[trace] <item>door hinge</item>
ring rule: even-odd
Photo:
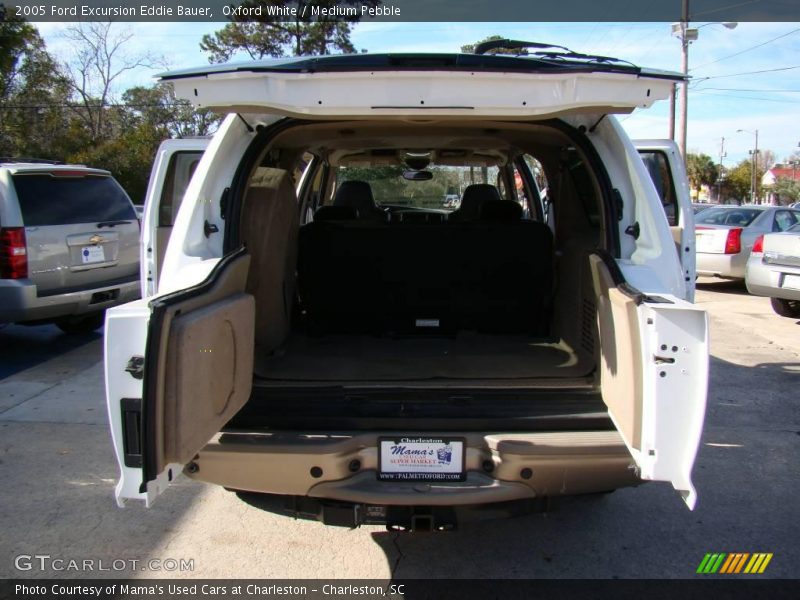
[[[145,365],[144,357],[140,356],[132,356],[129,360],[125,369],[132,377],[139,380],[143,379],[144,369],[144,363]]]
[[[218,226],[212,223],[205,219],[204,226],[204,233],[206,238],[209,238],[211,234],[217,233],[219,230]]]

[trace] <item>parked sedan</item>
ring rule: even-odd
[[[745,281],[749,292],[755,295],[770,297],[774,311],[781,316],[800,318],[800,223],[783,232],[768,234],[757,238],[747,264]]]
[[[767,233],[784,231],[800,222],[800,210],[774,206],[754,206],[716,206],[703,211],[696,215],[695,222],[697,274],[732,279],[744,279],[746,264],[754,243],[759,236]]]

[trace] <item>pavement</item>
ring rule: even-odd
[[[106,422],[100,335],[69,339],[52,327],[25,328],[12,326],[0,331],[0,494],[0,577],[391,578],[691,578],[706,552],[774,552],[764,577],[797,577],[800,560],[800,410],[800,322],[774,315],[767,299],[749,296],[741,285],[702,279],[696,299],[711,314],[712,342],[711,377],[706,426],[693,477],[699,493],[698,509],[691,513],[668,484],[651,483],[604,496],[561,500],[552,511],[518,518],[465,525],[454,533],[394,534],[376,526],[349,530],[277,516],[254,508],[223,489],[181,478],[149,510],[136,503],[117,509],[112,495],[118,473]],[[52,559],[94,560],[94,570],[53,570]],[[193,561],[183,571],[167,559]],[[147,561],[161,560],[161,571]],[[50,559],[25,559],[46,554]]]

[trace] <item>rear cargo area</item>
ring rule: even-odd
[[[496,383],[547,378],[577,378],[590,374],[594,362],[584,353],[578,352],[563,340],[553,342],[522,335],[494,335],[471,332],[461,332],[449,337],[413,336],[398,337],[336,334],[319,336],[293,332],[281,354],[258,360],[258,384],[268,386],[306,382],[340,384],[372,382],[418,382],[483,380]]]

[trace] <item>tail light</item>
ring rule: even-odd
[[[741,252],[741,236],[743,229],[741,228],[733,228],[728,231],[725,246],[724,254],[736,254]]]
[[[753,253],[763,253],[763,247],[764,235],[760,235],[755,241],[752,250]]]
[[[8,228],[0,228],[0,277],[8,279],[21,279],[28,277],[28,265],[25,232],[24,227],[10,227]]]

